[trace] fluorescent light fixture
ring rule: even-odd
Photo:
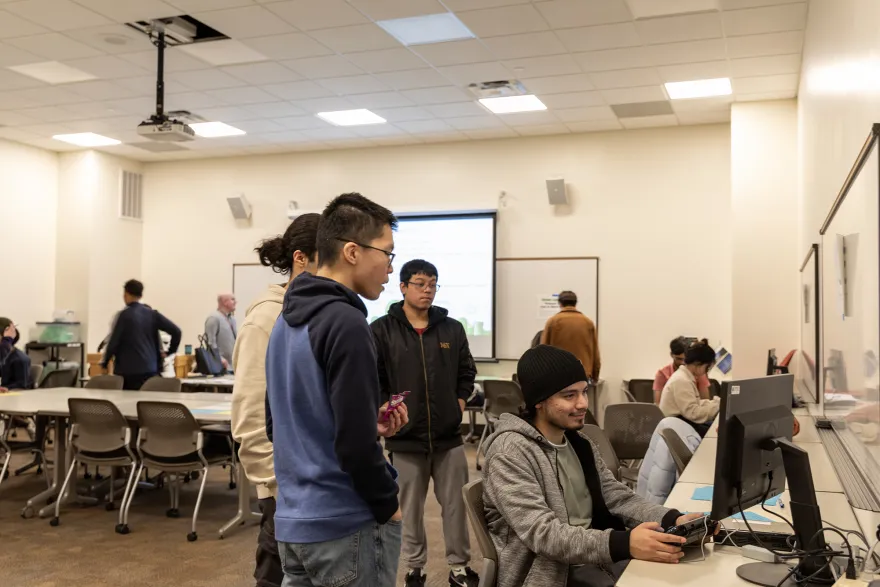
[[[678,82],[669,82],[665,84],[666,89],[670,99],[674,100],[681,99],[690,99],[729,95],[732,94],[732,90],[731,83],[729,78],[710,79]]]
[[[197,136],[205,138],[212,138],[243,135],[247,132],[222,122],[204,122],[202,123],[194,123],[189,125]]]
[[[85,133],[65,134],[53,135],[53,139],[84,147],[90,147],[111,146],[121,144],[121,141],[90,132]]]
[[[377,21],[378,25],[388,33],[406,46],[427,44],[474,38],[474,34],[451,12],[381,21]]]
[[[55,61],[44,62],[13,66],[8,67],[11,71],[51,84],[60,84],[86,81],[97,79],[94,75],[59,62]]]
[[[385,119],[366,109],[355,109],[353,110],[348,110],[328,112],[321,112],[317,114],[318,117],[336,126],[354,126],[361,125],[382,124],[387,122]]]
[[[542,111],[548,109],[536,95],[523,95],[519,96],[515,96],[491,98],[483,98],[478,101],[492,112],[496,114],[507,114],[523,112]]]

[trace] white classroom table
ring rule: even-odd
[[[814,443],[821,443],[815,424],[815,420],[811,417],[805,414],[801,414],[796,416],[800,425],[800,433],[792,439],[795,444]],[[718,434],[718,417],[715,421],[707,433],[705,438],[717,438]]]
[[[217,377],[190,377],[181,379],[181,385],[185,388],[195,388],[206,391],[213,391],[225,393],[230,393],[234,384],[234,375],[225,375]]]
[[[66,419],[69,415],[68,398],[101,399],[111,401],[127,419],[137,420],[137,402],[142,401],[163,401],[179,403],[188,408],[199,423],[205,425],[230,423],[231,394],[104,390],[79,388],[48,388],[0,394],[0,413],[25,416],[38,415],[54,417],[55,440],[53,446],[54,461],[52,483],[48,489],[31,498],[22,510],[22,517],[31,517],[36,507],[50,498],[58,496],[68,467],[67,452]],[[262,516],[250,509],[250,485],[242,466],[237,466],[238,513],[218,531],[221,538],[231,529],[251,519],[258,519]],[[39,517],[46,517],[54,512],[54,505],[48,505],[39,511]]]

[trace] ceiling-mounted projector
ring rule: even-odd
[[[195,134],[191,127],[181,121],[169,119],[167,117],[163,120],[157,120],[153,117],[137,125],[137,131],[139,135],[151,140],[171,142],[181,142],[194,140]]]
[[[164,55],[167,43],[166,38],[166,33],[171,25],[160,20],[153,20],[146,31],[157,48],[158,52],[156,93],[156,111],[149,118],[138,125],[137,130],[139,135],[151,140],[170,142],[180,142],[193,140],[195,136],[193,129],[185,123],[170,117],[165,113],[164,104]],[[157,35],[153,40],[153,33]]]

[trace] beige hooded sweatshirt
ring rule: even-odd
[[[282,309],[286,286],[273,285],[248,308],[245,319],[239,329],[233,353],[233,366],[235,374],[232,403],[231,420],[233,437],[240,443],[239,458],[249,480],[256,485],[258,498],[276,497],[276,482],[274,470],[273,447],[266,434],[265,408],[266,394],[266,354],[272,329]]]

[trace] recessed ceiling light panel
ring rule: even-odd
[[[321,112],[317,114],[318,117],[336,126],[352,126],[378,124],[382,124],[387,122],[385,119],[366,109],[349,110],[329,112]]]
[[[62,84],[93,80],[97,77],[86,72],[56,61],[44,62],[13,66],[7,68],[17,73],[31,77],[50,84]]]
[[[451,12],[437,14],[380,21],[376,23],[405,46],[437,43],[474,38],[474,34]]]
[[[121,141],[89,132],[84,133],[66,134],[53,135],[53,139],[83,147],[90,147],[111,146],[121,144]]]
[[[715,79],[709,79],[679,82],[669,82],[664,85],[671,100],[703,98],[728,95],[732,94],[732,90],[731,83],[729,78],[717,78]]]
[[[492,112],[496,114],[506,114],[546,110],[547,108],[536,95],[531,95],[514,96],[491,98],[483,98],[478,101]]]
[[[205,138],[213,138],[243,135],[247,132],[222,122],[204,122],[202,123],[193,123],[189,125],[197,136]]]

